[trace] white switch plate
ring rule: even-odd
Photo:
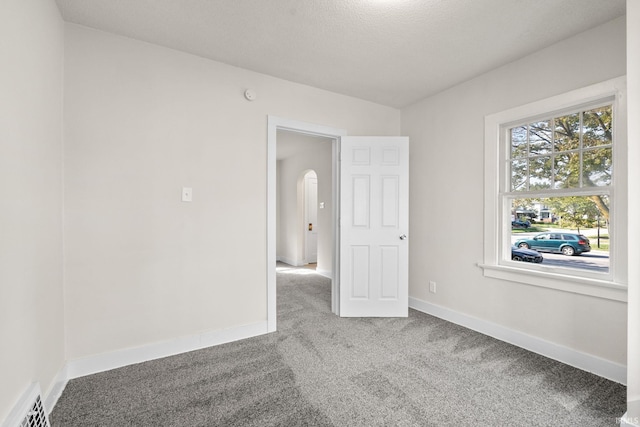
[[[191,202],[192,200],[192,188],[190,187],[183,187],[182,192],[182,201],[185,202]]]
[[[322,209],[324,209],[325,205],[325,204],[324,202],[320,202],[319,204],[319,208]]]

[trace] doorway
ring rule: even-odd
[[[346,135],[346,130],[292,120],[269,116],[268,121],[267,150],[267,277],[267,306],[268,332],[276,332],[277,316],[276,302],[277,220],[277,149],[278,131],[286,131],[304,135],[328,138],[331,140],[332,162],[331,208],[329,214],[331,226],[331,271],[332,289],[331,306],[334,313],[339,314],[339,287],[337,271],[339,267],[337,258],[338,248],[337,228],[338,214],[338,193],[339,173],[338,166],[339,138]]]

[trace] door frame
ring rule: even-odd
[[[284,130],[308,135],[321,136],[333,139],[332,146],[332,173],[333,177],[332,190],[332,203],[333,207],[332,218],[333,229],[332,280],[332,292],[331,303],[332,311],[339,316],[339,228],[338,224],[339,218],[339,151],[340,137],[348,135],[346,130],[268,115],[267,150],[267,250],[267,332],[275,332],[277,327],[276,270],[276,234],[277,230],[276,219],[276,183],[277,179],[276,175],[277,165],[276,161],[277,131]]]

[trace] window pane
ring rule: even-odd
[[[531,123],[529,126],[529,149],[530,155],[536,155],[550,153],[552,148],[551,139],[552,141],[552,133],[549,119],[546,121],[542,121]]]
[[[511,147],[511,158],[525,157],[528,155],[527,150],[527,126],[522,126],[520,127],[512,128],[510,131]]]
[[[610,105],[584,112],[583,119],[583,146],[586,148],[611,144],[612,140],[612,110]]]
[[[527,161],[525,158],[520,160],[515,160],[511,161],[511,191],[527,191]]]
[[[530,176],[529,189],[532,190],[548,188],[551,188],[552,182],[551,176],[552,174],[552,163],[550,155],[549,157],[538,157],[530,159]]]
[[[580,134],[580,117],[579,113],[556,118],[555,119],[555,131],[554,148],[556,152],[573,150],[579,148]]]
[[[561,188],[578,188],[580,184],[579,180],[580,176],[580,157],[578,152],[573,152],[569,153],[561,153],[554,156],[554,165],[555,179],[554,188],[560,189]]]
[[[583,167],[584,173],[583,182],[583,186],[587,187],[594,186],[606,186],[611,184],[612,162],[612,148],[599,148],[601,149],[596,149],[584,151],[583,156]]]
[[[528,198],[511,200],[511,244],[518,248],[528,248],[540,253],[543,258],[541,265],[583,270],[593,272],[608,273],[610,265],[609,252],[610,243],[608,230],[609,208],[609,197],[605,195],[592,195],[588,196],[557,197],[532,199]],[[527,254],[523,252],[518,259],[517,249],[512,249],[511,256],[513,261],[530,261],[519,265],[523,267],[539,264],[533,258],[526,258]],[[521,224],[527,221],[531,222],[529,227],[522,227]]]

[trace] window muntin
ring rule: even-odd
[[[563,112],[505,127],[508,150],[505,162],[508,179],[505,186],[507,190],[501,195],[505,208],[512,214],[502,220],[507,224],[518,219],[533,224],[527,229],[505,227],[512,232],[508,243],[513,244],[524,236],[538,239],[533,243],[540,243],[538,250],[542,252],[548,265],[575,270],[569,274],[595,273],[609,273],[610,268],[608,223],[613,167],[613,102],[606,102],[585,107],[575,111]],[[550,243],[543,243],[545,235],[548,240],[560,240],[563,233],[567,233],[564,246],[576,241],[570,234],[587,234],[587,241],[597,237],[598,247],[591,252],[587,251],[588,247],[572,244],[573,251],[564,252],[589,257],[593,263],[577,257],[558,257],[562,252],[560,246]],[[510,261],[509,252],[505,247],[502,251],[504,261]],[[523,268],[542,268],[538,265],[517,265]]]
[[[564,189],[609,186],[611,182],[613,156],[612,147],[613,143],[612,138],[613,108],[611,103],[597,107],[583,110],[576,113],[555,116],[548,119],[532,121],[523,125],[514,126],[508,129],[510,149],[509,164],[511,179],[510,191],[531,191],[549,189]]]

